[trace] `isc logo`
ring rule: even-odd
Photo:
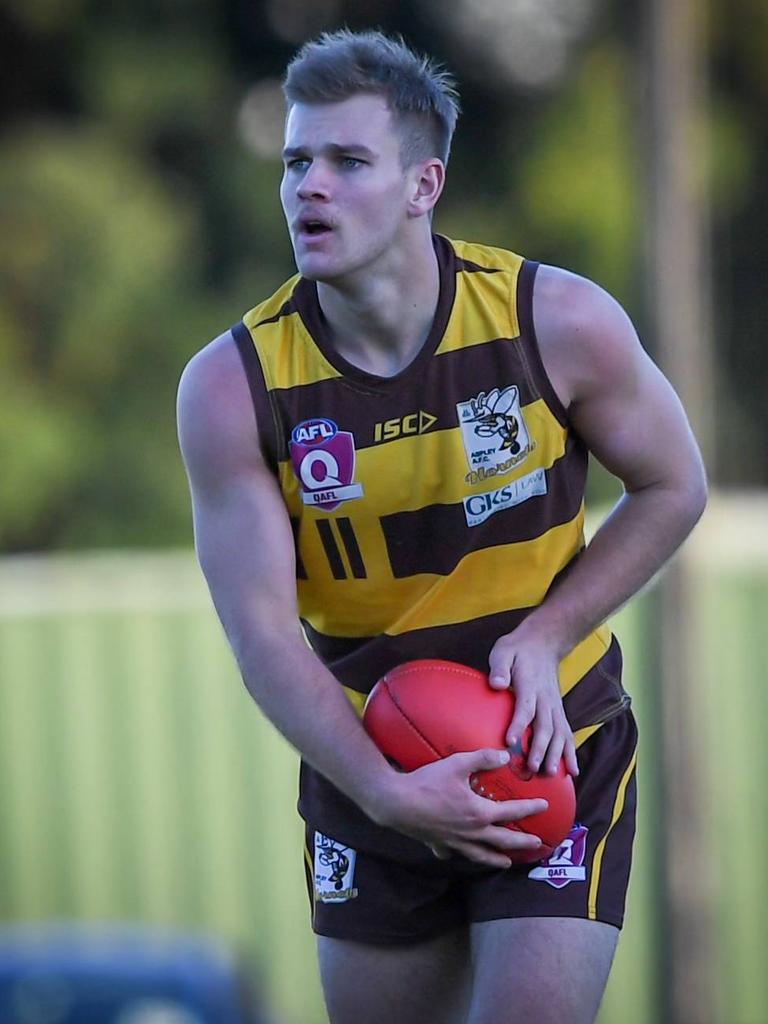
[[[374,443],[391,440],[404,435],[411,435],[422,434],[429,430],[437,421],[437,417],[420,410],[419,412],[381,422],[375,424],[374,433]]]

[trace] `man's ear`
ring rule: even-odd
[[[423,216],[431,212],[441,195],[445,181],[445,166],[437,157],[415,164],[409,171],[411,190],[408,206],[408,214],[413,217]]]

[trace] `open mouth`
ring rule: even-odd
[[[313,218],[305,219],[300,220],[300,234],[312,237],[318,237],[329,233],[333,230],[327,223]]]

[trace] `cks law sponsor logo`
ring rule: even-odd
[[[330,512],[344,502],[364,496],[362,484],[354,482],[355,456],[354,439],[352,433],[340,431],[334,421],[319,417],[303,421],[293,428],[289,448],[293,469],[302,487],[302,502]]]
[[[466,497],[463,502],[467,524],[469,527],[477,526],[499,511],[518,505],[532,497],[547,494],[546,471],[541,467],[495,490]]]

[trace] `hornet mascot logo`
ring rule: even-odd
[[[320,861],[323,865],[332,869],[331,873],[328,880],[333,884],[335,889],[339,892],[343,887],[344,883],[344,879],[349,869],[350,863],[349,858],[337,848],[333,847],[326,847],[320,854]]]
[[[483,392],[471,400],[472,417],[467,421],[478,424],[473,428],[476,435],[483,437],[491,437],[498,434],[502,439],[501,451],[507,450],[513,455],[518,454],[521,447],[517,439],[519,431],[518,419],[509,413],[518,400],[518,388],[514,384],[501,391],[496,387],[488,393]]]

